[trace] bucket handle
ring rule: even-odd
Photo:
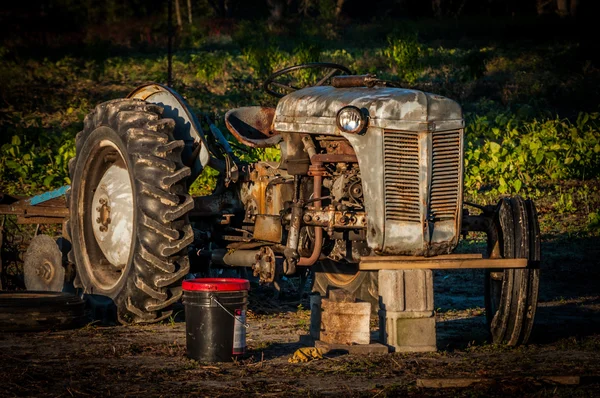
[[[225,311],[237,321],[241,323],[247,330],[250,326],[248,323],[244,323],[241,319],[236,316],[219,302],[215,296],[211,294],[210,296],[211,300],[212,300]]]

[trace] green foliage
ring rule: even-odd
[[[2,144],[0,159],[0,173],[3,177],[2,183],[10,193],[36,193],[40,191],[58,187],[64,184],[70,183],[68,175],[68,162],[75,154],[73,138],[69,138],[62,134],[48,134],[32,139],[27,136],[14,135],[9,143]]]
[[[259,78],[263,79],[267,77],[275,70],[276,70],[278,65],[282,64],[285,57],[280,49],[276,46],[272,44],[268,44],[264,45],[252,45],[246,48],[243,52],[246,61]]]
[[[398,77],[409,84],[413,84],[419,76],[419,63],[421,51],[421,47],[417,39],[417,34],[406,34],[401,37],[396,37],[392,36],[388,37],[388,46],[383,50],[383,54],[387,57],[389,66]]]
[[[296,65],[312,63],[320,61],[321,53],[321,47],[317,44],[311,44],[303,43],[293,50],[292,64]],[[316,83],[318,78],[322,77],[323,69],[305,69],[297,72],[297,78],[301,88]]]
[[[325,20],[332,20],[336,18],[337,14],[336,10],[337,6],[336,0],[318,0],[317,2],[318,10],[320,17]]]
[[[490,196],[501,194],[519,194],[534,195],[536,186],[542,183],[557,182],[566,179],[598,178],[600,171],[600,156],[599,113],[581,113],[575,123],[560,118],[523,121],[510,114],[502,113],[491,120],[485,116],[471,116],[466,129],[465,174],[465,188],[468,193],[475,196],[481,193]],[[560,208],[572,212],[572,201],[567,195],[562,195]]]
[[[242,162],[251,163],[262,161],[270,161],[275,162],[279,161],[281,156],[279,148],[244,148],[234,147],[234,153]],[[190,194],[195,196],[208,195],[212,193],[216,186],[219,173],[213,169],[208,167],[203,170],[201,174],[192,184],[189,189]]]
[[[570,193],[561,193],[557,200],[553,206],[559,214],[568,213],[573,213],[577,211],[577,208],[575,207],[573,195]]]
[[[600,210],[595,210],[597,211],[591,212],[589,213],[588,218],[588,229],[591,231],[595,231],[596,233],[600,233]]]
[[[189,67],[195,68],[197,71],[195,76],[202,82],[208,84],[212,83],[215,78],[223,75],[225,68],[225,64],[228,58],[226,54],[222,52],[214,52],[202,51],[195,54],[191,54],[190,59]]]

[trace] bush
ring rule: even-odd
[[[465,191],[472,195],[483,193],[493,196],[500,194],[521,194],[532,195],[539,184],[558,182],[565,179],[586,179],[597,178],[600,174],[600,137],[598,130],[600,122],[598,113],[581,113],[574,124],[567,120],[558,118],[526,121],[518,120],[513,114],[500,114],[492,120],[485,116],[471,116],[466,129],[465,172]]]
[[[388,45],[383,51],[384,55],[388,58],[388,65],[399,78],[409,84],[413,84],[419,75],[419,62],[421,51],[421,47],[417,40],[416,34],[407,34],[400,38],[392,36],[388,37]]]

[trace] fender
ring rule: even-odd
[[[207,144],[204,133],[198,120],[191,108],[177,92],[166,86],[156,83],[152,83],[140,86],[128,94],[127,98],[134,98],[143,100],[147,102],[159,105],[164,108],[163,116],[174,120],[176,124],[174,132],[175,139],[183,140],[185,144],[182,154],[182,160],[191,170],[190,184],[199,176],[206,165],[217,162],[210,150]],[[232,151],[226,139],[217,129],[211,129],[211,133],[215,136],[216,140],[223,146],[226,152],[231,153]]]

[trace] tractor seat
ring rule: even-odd
[[[225,122],[228,129],[240,143],[251,147],[260,148],[274,147],[283,139],[280,135],[272,132],[271,127],[275,114],[275,109],[265,107],[254,106],[250,107],[243,107],[234,109],[227,112],[225,116]]]

